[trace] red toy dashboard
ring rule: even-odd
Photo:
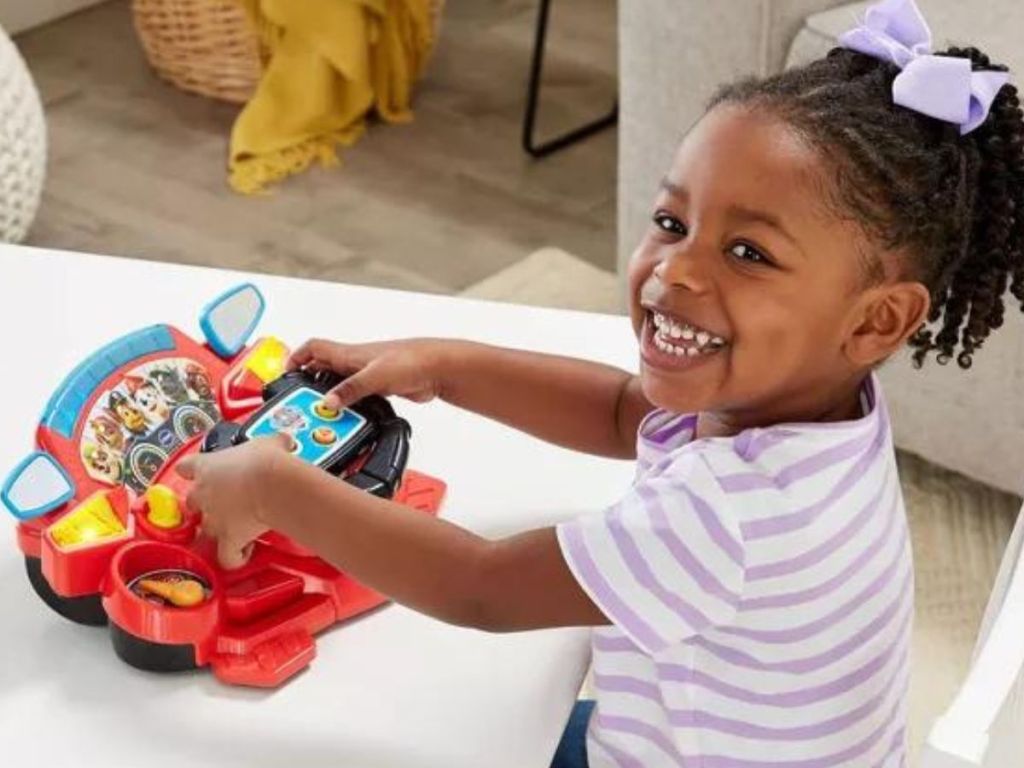
[[[188,484],[172,470],[181,457],[199,450],[219,450],[263,433],[286,430],[296,442],[297,453],[359,488],[400,501],[426,514],[436,514],[445,493],[443,482],[406,469],[409,427],[382,398],[369,398],[338,414],[324,408],[318,397],[339,380],[331,375],[283,374],[288,349],[271,337],[245,346],[261,316],[265,302],[256,287],[246,283],[208,304],[199,321],[207,342],[203,345],[168,325],[157,325],[129,334],[101,349],[73,370],[50,399],[36,433],[37,450],[17,466],[0,489],[0,500],[18,520],[17,538],[31,583],[41,598],[61,615],[81,624],[109,624],[115,650],[128,664],[147,670],[170,671],[209,666],[224,683],[274,687],[308,665],[315,654],[314,634],[379,605],[386,600],[284,537],[272,533],[258,541],[249,564],[234,572],[217,567],[214,543],[201,536],[198,516],[182,503]]]

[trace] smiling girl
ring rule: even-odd
[[[1017,96],[1004,71],[973,48],[927,54],[928,29],[910,0],[885,0],[824,59],[766,80],[750,80],[724,88],[676,152],[652,209],[651,226],[631,261],[628,298],[640,353],[639,375],[586,362],[443,340],[413,340],[355,346],[311,340],[293,355],[289,367],[328,368],[349,376],[331,396],[341,406],[374,392],[425,401],[436,397],[572,449],[637,460],[636,482],[618,503],[561,525],[494,541],[355,490],[289,455],[278,440],[261,441],[183,462],[182,472],[195,480],[189,504],[202,511],[226,566],[239,565],[250,542],[269,528],[281,531],[379,592],[441,620],[493,631],[591,625],[597,702],[578,703],[555,758],[555,766],[695,766],[723,768],[903,765],[913,586],[912,559],[885,403],[873,370],[909,342],[920,365],[931,351],[966,368],[990,332],[1002,323],[1005,290],[1024,301],[1024,126]]]

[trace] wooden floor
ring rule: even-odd
[[[344,154],[340,168],[312,171],[281,186],[270,196],[255,199],[236,196],[224,182],[226,139],[238,108],[185,94],[159,80],[149,71],[133,31],[128,0],[116,0],[18,37],[17,42],[43,94],[49,127],[50,153],[47,187],[30,243],[69,249],[438,292],[458,291],[546,245],[557,245],[607,269],[614,265],[616,135],[614,129],[542,161],[529,160],[518,145],[537,0],[448,0],[439,48],[415,99],[416,120],[408,126],[372,125],[368,136]],[[615,98],[615,0],[560,0],[554,4],[542,128],[557,130],[605,112]]]

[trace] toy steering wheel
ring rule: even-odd
[[[386,499],[394,496],[402,477],[408,456],[410,425],[396,414],[388,401],[379,396],[370,396],[341,411],[326,409],[322,398],[344,378],[330,371],[309,372],[299,371],[289,373],[266,385],[263,391],[264,404],[242,424],[224,421],[217,424],[204,438],[202,452],[212,452],[268,435],[286,433],[291,439],[293,452],[307,462],[320,467],[356,487]]]

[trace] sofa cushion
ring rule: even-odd
[[[1024,4],[1018,0],[1001,0],[985,2],[965,2],[961,0],[918,0],[919,5],[932,31],[934,49],[941,50],[951,45],[975,45],[984,51],[996,62],[1007,65],[1018,78],[1024,70],[1024,49],[1020,44],[1020,31],[1024,29]],[[856,2],[809,16],[792,44],[786,66],[802,64],[819,57],[835,46],[839,35],[852,27],[861,19],[869,2]]]

